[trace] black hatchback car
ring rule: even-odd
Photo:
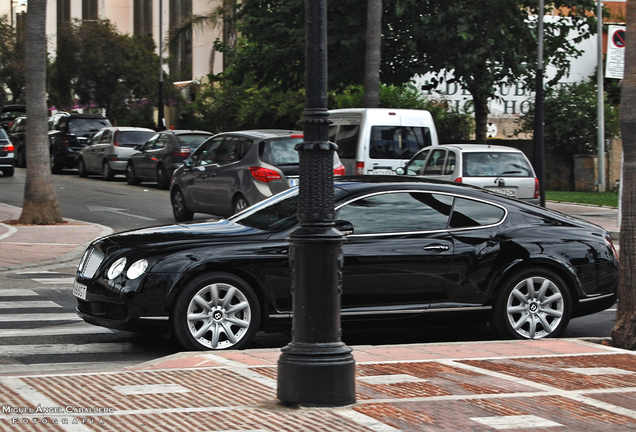
[[[26,115],[26,105],[15,104],[13,105],[6,105],[0,109],[0,126],[6,130],[14,119],[18,117]]]
[[[594,224],[471,186],[398,176],[355,176],[335,180],[336,227],[347,233],[343,253],[341,312],[343,321],[384,320],[386,326],[405,319],[472,317],[491,324],[503,337],[529,339],[559,336],[571,318],[603,310],[615,304],[618,278],[618,257],[607,232]],[[73,291],[77,299],[77,312],[86,322],[118,329],[131,330],[164,324],[184,347],[193,350],[245,348],[258,330],[281,329],[274,324],[289,324],[292,310],[288,236],[298,227],[297,213],[298,189],[294,187],[259,203],[230,218],[136,230],[110,235],[90,244],[79,265]]]
[[[190,130],[166,130],[153,135],[141,148],[139,152],[131,155],[126,168],[126,177],[129,184],[135,185],[145,181],[156,182],[159,189],[169,189],[172,173],[206,140],[213,135],[209,132]]]
[[[50,162],[50,166],[52,174],[59,174],[65,168],[76,168],[80,151],[89,144],[92,137],[102,128],[111,126],[110,121],[102,115],[98,114],[86,114],[59,112],[49,118],[49,129],[48,136],[49,140]]]
[[[15,148],[15,167],[26,168],[26,134],[27,116],[22,116],[14,119],[10,124],[7,130],[7,134],[9,137]]]

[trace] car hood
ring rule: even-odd
[[[186,244],[235,241],[244,241],[262,239],[269,237],[271,233],[244,226],[224,219],[212,219],[204,222],[160,226],[129,231],[110,235],[101,239],[102,248],[108,244],[120,249],[145,248],[160,244],[164,247],[168,247],[186,243]]]

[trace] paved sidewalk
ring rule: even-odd
[[[278,349],[266,349],[220,352],[184,352],[120,371],[46,374],[0,375],[0,431],[148,431],[159,432],[252,431],[493,431],[498,430],[531,431],[636,431],[636,353],[577,339],[550,339],[531,341],[499,341],[378,346],[356,346],[353,352],[356,363],[356,404],[335,408],[284,407],[276,398]],[[55,262],[78,260],[87,243],[110,232],[108,228],[77,221],[62,225],[41,227],[18,226],[1,223],[18,217],[20,209],[0,204],[0,270],[8,270]],[[603,226],[618,237],[617,210],[549,203],[548,207],[591,220]]]

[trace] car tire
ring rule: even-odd
[[[107,161],[103,161],[102,171],[102,175],[104,180],[108,181],[112,181],[114,178],[114,173],[111,169]]]
[[[78,161],[78,173],[79,177],[83,178],[87,177],[87,173],[86,169],[85,164],[82,158],[81,157]]]
[[[129,163],[126,168],[126,179],[129,185],[139,185],[141,182],[139,178],[136,175],[133,164]]]
[[[244,348],[250,344],[259,327],[260,321],[260,308],[258,298],[252,289],[246,282],[232,274],[218,272],[197,276],[177,295],[171,315],[171,326],[176,340],[185,348],[189,350],[216,350],[239,349]]]
[[[551,270],[539,268],[529,268],[506,280],[496,298],[491,322],[495,330],[502,336],[513,339],[535,339],[560,336],[566,328],[570,319],[572,307],[571,295],[567,285],[561,277]]]
[[[5,177],[10,177],[14,175],[14,167],[9,167],[11,168],[4,168],[3,167],[2,172]]]
[[[174,219],[178,222],[187,222],[192,220],[194,213],[187,206],[183,193],[179,187],[174,187],[173,191],[171,195],[171,201],[173,212]]]
[[[235,214],[243,210],[248,207],[250,206],[244,196],[239,194],[234,200],[233,209],[233,214]]]
[[[54,153],[52,149],[50,149],[50,165],[51,173],[54,174],[60,174],[62,171],[62,167],[60,163],[56,160]]]
[[[22,147],[17,153],[16,162],[16,166],[22,168],[26,168],[26,158],[25,151]]]
[[[156,176],[156,180],[158,188],[162,190],[165,190],[169,189],[170,183],[170,179],[167,175],[167,174],[163,165],[159,165],[157,169]]]

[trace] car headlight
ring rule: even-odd
[[[108,270],[107,275],[108,279],[113,279],[120,275],[123,271],[125,267],[127,261],[125,257],[119,259],[112,264]]]
[[[133,263],[128,270],[126,274],[127,278],[132,280],[137,278],[142,275],[148,266],[148,261],[144,258]]]

